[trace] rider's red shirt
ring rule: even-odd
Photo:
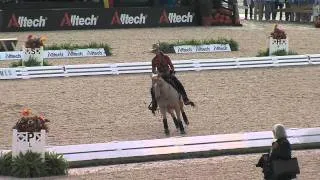
[[[174,67],[172,63],[170,58],[166,55],[161,52],[155,56],[152,60],[152,72],[155,73],[156,68],[158,72],[163,73],[167,73],[171,71],[174,71]]]

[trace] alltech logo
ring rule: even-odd
[[[167,10],[163,10],[161,14],[159,22],[162,23],[191,23],[193,22],[193,18],[194,16],[190,13],[192,12],[188,12],[187,14],[168,13],[165,11]]]
[[[111,23],[112,25],[117,24],[122,25],[131,24],[135,24],[137,25],[142,24],[146,24],[146,20],[148,16],[147,14],[140,13],[140,15],[138,16],[133,16],[124,13],[119,15],[118,11],[115,11],[114,15],[113,15]]]
[[[41,28],[46,27],[46,22],[48,18],[43,16],[39,16],[39,18],[31,18],[24,16],[18,16],[18,17],[14,14],[12,14],[7,27],[10,28]]]
[[[60,25],[61,27],[66,26],[72,27],[75,26],[96,26],[99,16],[96,16],[92,14],[90,17],[80,17],[79,15],[75,15],[71,14],[71,16],[69,13],[65,13],[63,18],[60,23]]]

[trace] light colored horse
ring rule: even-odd
[[[161,114],[162,114],[164,129],[165,129],[165,134],[169,135],[169,130],[167,122],[167,118],[166,113],[169,113],[172,117],[175,125],[177,129],[180,129],[180,134],[185,134],[184,126],[183,125],[181,119],[181,113],[184,121],[188,126],[189,122],[183,108],[184,106],[181,96],[173,87],[162,78],[160,74],[153,74],[152,77],[152,84],[156,100],[159,106]],[[175,110],[175,115],[174,113]]]

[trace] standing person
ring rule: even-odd
[[[285,12],[285,21],[293,21],[294,17],[294,16],[293,12]],[[285,9],[290,9],[291,7],[291,3],[293,3],[293,2],[289,0],[285,0]]]
[[[243,0],[243,4],[245,8],[245,20],[249,19],[248,18],[248,12],[249,10],[249,15],[251,21],[253,17],[252,18],[253,14],[254,2],[253,0]]]
[[[269,19],[270,21],[272,17],[271,17],[272,15],[275,11],[275,0],[265,0],[265,20],[269,21]]]
[[[176,78],[173,64],[172,63],[170,58],[161,51],[160,52],[160,47],[158,44],[154,44],[153,47],[152,51],[156,54],[154,58],[152,60],[152,73],[159,73],[163,79],[174,87],[182,97],[185,105],[189,105],[194,106],[194,103],[188,99],[188,97],[184,88],[180,81]],[[152,101],[149,106],[148,108],[154,113],[157,108],[157,104],[154,93],[153,88],[150,89],[151,93]]]
[[[282,21],[282,16],[283,12],[282,10],[284,6],[285,0],[276,0],[275,2],[275,6],[274,13],[272,13],[272,19],[275,20],[276,20],[277,12],[277,11],[279,7],[279,11],[280,15],[279,20]]]
[[[254,0],[254,20],[257,20],[257,16],[258,16],[258,20],[261,21],[262,21],[263,17],[264,8],[265,4],[265,0]]]

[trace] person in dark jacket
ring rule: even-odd
[[[174,67],[172,63],[170,58],[161,51],[160,52],[160,47],[158,44],[154,44],[153,47],[152,52],[156,54],[154,58],[152,60],[152,73],[160,73],[163,79],[174,87],[182,97],[185,105],[189,105],[194,106],[194,102],[190,101],[182,84],[176,77],[174,74],[175,74]],[[151,110],[153,114],[157,108],[157,104],[153,90],[153,88],[150,89],[151,93],[152,101],[149,106],[149,110]]]
[[[285,127],[281,124],[277,124],[273,126],[273,130],[272,130],[274,137],[275,141],[272,144],[271,150],[270,150],[269,154],[263,154],[258,163],[258,164],[255,166],[263,168],[264,178],[267,180],[290,180],[296,176],[290,175],[281,176],[276,179],[274,179],[272,172],[271,163],[273,160],[277,160],[279,159],[283,160],[287,160],[291,159],[291,145],[289,141],[287,139],[287,135],[285,129]]]

